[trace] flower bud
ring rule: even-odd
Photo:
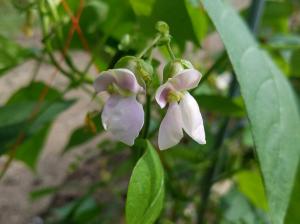
[[[156,30],[163,35],[169,34],[169,27],[167,23],[163,21],[158,21],[155,26]]]
[[[137,79],[139,84],[144,87],[145,87],[151,82],[152,78],[153,70],[152,65],[143,60],[133,56],[126,56],[122,58],[116,63],[115,68],[126,68],[132,71],[135,75]]]
[[[163,72],[164,82],[168,80],[170,78],[174,76],[179,73],[185,69],[189,69],[194,67],[192,65],[189,61],[182,59],[176,59],[174,60],[169,62],[164,68]]]
[[[169,33],[169,28],[168,24],[162,21],[159,21],[157,22],[155,27],[157,31],[158,31],[161,36],[158,42],[157,41],[157,46],[160,46],[168,44],[171,40],[171,35]]]

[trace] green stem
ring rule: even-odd
[[[145,54],[157,44],[161,37],[161,34],[157,34],[155,38],[153,40],[147,47],[143,49],[144,50],[140,52],[137,56],[138,58],[142,58]]]
[[[174,54],[170,45],[170,44],[169,42],[166,46],[169,54],[172,60],[175,60],[176,58]]]
[[[143,138],[146,139],[147,139],[149,131],[151,116],[151,95],[147,94],[146,99],[146,106],[145,110],[146,108],[145,115],[145,121],[143,134]]]

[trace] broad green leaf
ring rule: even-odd
[[[270,213],[273,223],[278,224],[283,222],[286,213],[299,159],[300,131],[300,120],[298,110],[293,92],[285,77],[270,59],[266,53],[261,50],[244,23],[232,8],[219,0],[202,0],[207,11],[221,36],[227,50],[237,76],[245,103],[253,134],[257,153],[264,180],[269,205]]]
[[[127,224],[151,224],[155,222],[159,215],[163,207],[164,195],[164,174],[162,165],[159,157],[156,151],[153,147],[150,142],[147,141],[146,146],[146,151],[144,155],[140,158],[135,167],[132,174],[129,184],[127,196],[126,207],[126,218]]]
[[[204,109],[210,112],[215,112],[226,116],[239,117],[245,116],[245,112],[243,107],[241,105],[230,99],[220,95],[196,95],[195,97],[201,109]]]
[[[267,200],[265,194],[262,180],[260,174],[258,170],[252,170],[250,171],[241,171],[236,174],[235,173],[234,179],[236,180],[238,187],[239,191],[243,193],[255,206],[262,209],[266,212],[268,210],[267,205]]]

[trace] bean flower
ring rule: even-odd
[[[193,139],[200,144],[206,144],[203,121],[198,104],[188,91],[189,90],[194,88],[198,85],[202,75],[196,69],[191,68],[189,69],[184,69],[169,79],[157,89],[155,98],[160,107],[163,108],[168,104],[168,110],[160,125],[158,137],[158,145],[161,150],[169,148],[179,143],[183,136],[183,130]]]
[[[95,80],[94,85],[95,90],[99,93],[105,91],[109,93],[110,95],[108,99],[105,103],[104,108],[101,115],[102,122],[104,129],[111,132],[113,136],[113,138],[126,144],[130,146],[134,144],[134,139],[138,136],[141,129],[144,123],[144,113],[142,105],[137,101],[137,94],[144,89],[139,85],[135,76],[133,72],[127,69],[120,68],[122,69],[113,69],[106,71],[100,73],[99,77]]]

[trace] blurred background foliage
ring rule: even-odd
[[[72,106],[77,99],[65,99],[65,94],[72,90],[82,89],[94,102],[101,102],[101,98],[95,97],[91,84],[94,76],[90,72],[92,67],[99,71],[112,68],[118,59],[125,55],[135,55],[155,36],[155,23],[161,19],[169,24],[172,37],[172,45],[178,58],[182,55],[204,74],[205,80],[193,93],[199,104],[204,117],[207,136],[207,145],[200,146],[186,138],[175,148],[160,152],[166,175],[166,190],[165,207],[157,223],[167,224],[176,223],[196,223],[198,211],[202,201],[201,194],[204,190],[203,178],[218,155],[217,168],[213,176],[211,192],[205,213],[206,223],[254,223],[269,223],[267,203],[243,100],[238,92],[228,98],[229,84],[233,78],[232,67],[212,24],[200,3],[196,0],[69,0],[0,0],[0,79],[17,66],[29,60],[53,66],[60,76],[65,76],[68,81],[63,90],[59,90],[54,85],[36,80],[33,72],[31,83],[15,91],[0,107],[0,155],[2,156],[1,177],[5,174],[13,160],[21,161],[35,172],[44,145],[53,123],[58,115]],[[70,163],[67,178],[59,185],[33,189],[29,198],[34,203],[44,197],[52,197],[48,207],[40,214],[36,214],[48,223],[124,223],[124,205],[128,180],[136,160],[131,149],[120,143],[112,142],[109,138],[101,141],[94,147],[92,156],[84,159],[78,158]],[[276,63],[289,80],[297,94],[298,103],[300,98],[300,2],[296,0],[275,1],[267,0],[265,5],[257,34],[261,46],[268,51]],[[81,126],[72,133],[63,151],[62,156],[76,150],[81,150],[81,145],[102,134],[103,130],[100,124],[99,112],[86,111],[87,115]],[[286,223],[297,223],[299,216],[294,204],[299,203],[299,188],[295,186]],[[155,146],[160,110],[155,106],[150,126],[150,135]],[[231,1],[242,17],[247,20],[251,3],[250,1]],[[73,61],[73,52],[82,51],[88,54],[90,58],[86,65],[80,67]],[[160,71],[160,67],[167,59],[165,48],[161,48],[154,52],[161,61],[155,61],[156,73]],[[226,118],[230,118],[224,138],[215,135]],[[24,43],[23,39],[30,39],[33,35],[39,38],[32,43]],[[213,150],[216,146],[220,148],[220,155]]]

